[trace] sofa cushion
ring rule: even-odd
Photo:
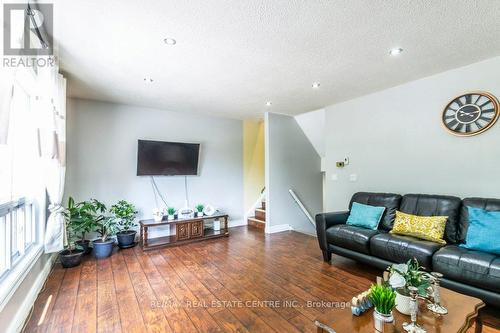
[[[405,263],[412,258],[416,258],[421,266],[428,270],[432,270],[432,255],[444,245],[433,242],[419,239],[408,236],[395,235],[391,234],[382,233],[374,236],[370,239],[370,253],[375,256],[388,260],[395,263]]]
[[[457,240],[459,242],[464,242],[466,238],[466,235],[469,221],[468,216],[468,207],[474,208],[478,208],[483,209],[489,211],[500,211],[500,199],[482,198],[466,198],[462,200],[462,205],[460,213],[460,220],[458,225]]]
[[[476,286],[480,288],[487,289],[496,292],[500,292],[500,257],[496,255],[483,252],[470,250],[454,245],[450,245],[442,248],[433,255],[433,269],[443,274],[445,278],[459,282]]]
[[[366,254],[370,254],[370,238],[378,233],[378,231],[359,227],[342,224],[336,225],[329,228],[326,230],[328,243],[341,247]]]
[[[457,243],[457,234],[459,219],[461,204],[461,199],[457,197],[436,195],[414,194],[408,194],[403,196],[399,210],[404,213],[421,216],[448,216],[448,220],[446,224],[444,239],[447,243]]]
[[[389,231],[392,227],[395,217],[395,213],[399,208],[402,196],[398,194],[386,193],[357,192],[353,195],[350,202],[349,206],[349,210],[350,210],[354,202],[372,206],[384,207],[386,208],[383,214],[378,229]]]

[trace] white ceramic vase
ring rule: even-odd
[[[391,332],[392,332],[391,326],[395,325],[394,324],[394,318],[392,314],[392,312],[388,315],[382,314],[375,310],[373,312],[374,327],[377,333],[378,332],[384,333]]]
[[[411,298],[412,297],[401,294],[399,290],[396,290],[396,297],[395,301],[396,305],[396,309],[401,313],[406,315],[410,315],[410,310]]]

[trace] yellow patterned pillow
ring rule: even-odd
[[[443,238],[447,219],[447,216],[433,216],[429,217],[425,216],[419,216],[403,213],[397,210],[393,228],[389,233],[412,236],[418,238],[435,242],[442,244],[446,244],[446,242]]]

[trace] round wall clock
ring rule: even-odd
[[[472,92],[457,97],[450,102],[444,109],[442,115],[442,122],[446,129],[456,136],[470,136],[479,134],[485,131],[495,124],[500,114],[500,108],[498,100],[491,94],[484,92]]]

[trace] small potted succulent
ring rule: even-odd
[[[195,206],[196,212],[196,216],[199,217],[203,217],[203,213],[205,206],[203,204],[199,204]]]
[[[390,326],[394,326],[394,319],[392,311],[395,306],[396,293],[390,286],[376,285],[371,285],[370,291],[369,298],[375,308],[373,312],[374,324],[375,330],[379,332],[386,332],[390,331]]]
[[[427,274],[415,258],[409,260],[406,264],[394,264],[387,269],[390,273],[389,278],[389,284],[396,292],[396,309],[403,314],[410,315],[410,301],[411,299],[408,287],[414,287],[418,289],[418,294],[423,297],[427,297],[427,289],[429,288],[430,284]]]
[[[65,249],[59,253],[59,257],[62,265],[64,268],[68,268],[73,267],[80,265],[84,251],[76,245],[75,241],[77,239],[74,227],[72,224],[70,219],[68,219],[65,213],[65,228],[67,244],[65,244]]]
[[[175,208],[171,207],[169,207],[168,206],[167,211],[168,220],[174,220],[175,218]]]
[[[121,248],[129,248],[135,246],[135,242],[136,230],[130,229],[136,226],[134,220],[138,212],[135,209],[134,205],[124,200],[120,200],[115,204],[110,207],[110,212],[114,217],[117,223],[118,233],[116,234],[118,242],[118,246]]]

